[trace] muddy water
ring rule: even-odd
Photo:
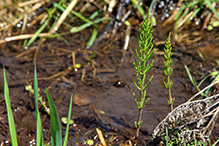
[[[70,42],[70,46],[52,39],[40,48],[37,57],[37,68],[40,93],[46,102],[46,97],[44,88],[48,88],[55,102],[60,117],[67,117],[70,96],[73,92],[74,96],[74,105],[72,111],[72,118],[76,124],[71,126],[69,132],[69,141],[70,145],[82,144],[84,140],[91,138],[95,139],[96,134],[96,128],[101,129],[108,143],[125,143],[135,135],[134,121],[138,118],[138,110],[133,95],[134,91],[138,97],[139,92],[134,86],[133,81],[136,77],[135,70],[132,62],[136,57],[133,48],[138,48],[137,43],[137,32],[131,38],[130,46],[124,57],[122,57],[123,53],[122,47],[124,43],[124,36],[120,35],[114,40],[103,40],[89,51],[82,49],[85,42],[75,41],[80,39],[80,35],[66,36]],[[13,49],[14,45],[7,44],[0,47],[0,65],[6,67],[7,76],[9,84],[12,107],[14,113],[17,131],[20,145],[24,145],[35,138],[35,121],[34,102],[33,95],[25,90],[25,85],[33,83],[33,58],[34,52],[28,52],[24,55],[20,54],[25,51],[20,48]],[[169,113],[170,108],[167,102],[168,94],[163,83],[166,79],[163,73],[163,65],[162,47],[156,46],[157,50],[153,56],[154,61],[154,66],[151,71],[146,75],[148,80],[153,74],[154,78],[147,88],[147,97],[150,99],[143,111],[140,145],[146,141],[150,140],[152,132],[156,125]],[[202,61],[195,50],[186,51],[179,47],[173,48],[173,73],[171,77],[174,83],[172,89],[172,95],[175,99],[174,107],[184,102],[195,93],[197,92],[191,83],[185,70],[183,65],[187,65],[193,70],[202,72],[215,66],[208,62]],[[3,82],[1,77],[0,94],[0,101],[1,121],[0,128],[1,134],[0,139],[2,143],[10,139],[8,130],[7,117],[3,95]],[[40,105],[40,111],[44,129],[44,141],[50,142],[49,117]],[[72,55],[70,51],[76,52],[76,63],[81,64],[81,68],[77,70],[67,70],[72,64]],[[89,63],[89,58],[95,49],[97,52],[91,62],[93,67]],[[160,37],[162,35],[155,32],[155,39],[159,38],[166,38],[167,35]],[[64,71],[66,72],[51,78],[51,76]],[[85,72],[85,76],[81,82],[82,72]],[[196,74],[196,80],[200,80],[200,76]],[[62,125],[64,135],[65,125]],[[82,32],[82,36],[88,32]]]

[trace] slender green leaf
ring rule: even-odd
[[[51,135],[51,145],[54,146],[61,146],[62,144],[62,140],[61,127],[59,118],[54,102],[47,89],[45,89],[46,91],[47,97],[51,111],[50,119]]]
[[[217,143],[219,143],[219,138],[218,140],[211,146],[216,146]]]
[[[133,81],[136,87],[140,90],[141,90],[141,89],[133,79]]]
[[[150,70],[153,66],[154,60],[151,60],[153,61],[149,64],[147,64],[146,70],[142,73],[145,74],[149,71],[150,71]]]
[[[137,129],[137,121],[134,121],[134,124]]]
[[[141,119],[139,126],[140,128],[142,125],[143,121]]]
[[[210,77],[208,76],[212,76],[210,74],[206,76],[199,82],[200,83],[196,86],[200,87],[201,84],[208,78]]]
[[[11,107],[10,97],[9,94],[9,90],[7,81],[6,76],[5,67],[3,68],[4,84],[4,93],[6,105],[8,118],[9,128],[11,139],[12,146],[18,146],[17,139],[16,131],[15,126],[13,115]]]
[[[73,10],[71,10],[72,15],[73,14],[82,20],[86,22],[92,22],[90,20],[85,17],[80,13]],[[63,4],[63,7],[65,8],[69,7],[67,5]],[[92,25],[95,25],[93,26],[97,28],[97,26],[95,23]],[[58,6],[57,8],[59,8]]]
[[[141,15],[142,15],[143,19],[147,18],[146,17],[144,10],[140,5],[137,5],[137,8]]]
[[[147,83],[144,87],[143,89],[144,91],[149,84],[153,78],[153,74]]]
[[[139,110],[140,109],[143,107],[141,107],[141,103],[139,102],[137,102],[137,106]]]
[[[166,126],[166,137],[165,135],[166,142],[166,146],[169,146],[169,141],[168,130]]]
[[[142,101],[144,102],[145,100],[146,94],[146,90],[144,90],[143,95]],[[144,107],[144,106],[143,105],[143,107]]]
[[[143,106],[143,108],[146,104],[150,99],[151,98],[146,98],[148,99],[144,102]]]
[[[143,83],[141,82],[144,81],[140,79],[142,78],[140,77],[138,72],[136,72],[136,75],[138,82],[140,88]]]
[[[89,19],[91,20],[95,18],[96,16],[97,18],[97,15],[101,12],[103,11],[99,9],[100,10],[96,11],[91,15],[90,15]]]
[[[94,28],[92,34],[89,39],[87,43],[86,44],[86,48],[90,48],[93,44],[96,38],[98,33],[97,28]]]
[[[28,41],[27,46],[28,47],[33,43],[38,36],[44,29],[48,24],[50,20],[50,16],[44,23],[36,32],[32,38]]]
[[[72,102],[73,94],[71,94],[71,97],[69,107],[68,117],[66,129],[65,136],[63,144],[63,146],[67,146],[68,135],[70,120],[72,108]]]
[[[209,7],[212,11],[217,17],[219,20],[219,16],[217,10],[213,7],[212,3],[208,0],[205,0],[205,2]]]
[[[86,28],[91,26],[93,24],[99,23],[103,21],[109,21],[114,19],[111,18],[99,18],[93,21],[88,22],[80,26],[75,27],[71,28],[70,32],[72,33],[76,33]]]
[[[40,115],[38,108],[38,86],[37,77],[36,66],[36,62],[34,59],[34,93],[35,107],[36,119],[37,127],[37,131],[36,129],[37,133],[37,137],[36,135],[37,139],[36,137],[37,146],[43,146],[43,136],[42,127]]]
[[[134,92],[133,94],[136,104],[138,102],[136,96]]]
[[[195,87],[196,87],[199,92],[200,90],[198,86],[197,86],[196,82],[192,76],[187,66],[185,64],[185,68],[190,80]]]
[[[141,58],[136,48],[134,47],[135,52],[138,58]]]
[[[90,62],[94,56],[95,55],[97,50],[95,50],[92,54],[89,60]]]
[[[67,9],[63,7],[61,7],[63,6],[59,3],[54,2],[53,5],[56,9],[57,8],[63,12]],[[69,17],[72,19],[75,17],[70,14],[68,14],[68,18]]]

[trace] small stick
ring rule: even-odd
[[[27,18],[28,20],[27,16],[28,18],[28,14],[24,14],[23,23],[22,30],[21,28],[21,33],[19,34],[23,34],[24,30],[25,31],[27,24]]]
[[[120,3],[119,7],[117,12],[116,19],[118,19],[122,16],[123,4]],[[118,21],[115,21],[115,22],[112,32],[112,37],[114,37],[116,33],[118,25]]]
[[[101,142],[103,146],[107,146],[105,140],[101,131],[97,128],[96,129],[97,133]]]
[[[23,34],[25,35],[21,35],[10,37],[8,37],[3,40],[0,40],[0,44],[12,41],[17,40],[27,39],[32,37],[36,34]],[[37,36],[41,37],[44,37],[52,35],[52,33],[42,33]]]
[[[124,50],[127,50],[130,39],[131,29],[131,25],[128,25],[126,31],[125,42],[124,46]],[[123,58],[125,54],[123,52]]]
[[[47,14],[46,12],[45,12],[40,15],[36,17],[38,18],[35,18],[31,23],[30,22],[28,27],[32,27],[33,25],[44,17],[44,15],[48,15]]]
[[[50,1],[48,0],[44,1],[40,2],[42,3],[37,3],[27,12],[30,13],[35,12],[35,11],[44,5],[48,2]]]
[[[213,126],[215,121],[217,114],[218,116],[219,109],[216,110],[218,111],[216,111],[208,124],[202,134],[204,135],[209,127],[210,127],[211,123]],[[212,127],[208,134],[209,136],[211,132],[213,127]]]
[[[88,2],[84,5],[80,11],[80,13],[83,13],[86,9],[90,9],[88,7],[92,4],[89,4],[94,2],[94,0],[89,0],[89,2]]]
[[[25,7],[23,6],[34,4],[40,2],[42,0],[32,0],[28,1],[21,3],[18,4],[18,7]]]
[[[72,59],[74,70],[76,69],[76,64],[75,57],[75,53],[76,52],[72,51]]]
[[[62,23],[70,12],[74,7],[78,1],[79,0],[73,0],[68,6],[65,11],[64,11],[56,24],[51,31],[52,34],[56,32],[58,30]]]
[[[209,12],[207,16],[204,21],[203,25],[201,29],[202,32],[206,27],[212,15],[213,14]],[[212,5],[215,9],[216,4],[214,1],[212,4]]]
[[[178,24],[177,29],[181,27],[192,15],[194,12],[192,10],[190,13],[185,16],[187,17],[184,17],[184,19],[178,22],[179,26]]]

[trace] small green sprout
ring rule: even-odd
[[[164,73],[167,77],[167,82],[164,82],[166,88],[168,89],[169,99],[167,100],[169,105],[170,105],[171,109],[172,112],[173,110],[173,104],[175,100],[175,98],[172,98],[171,92],[171,88],[173,84],[173,82],[174,81],[170,80],[170,76],[173,70],[174,69],[170,67],[173,61],[171,58],[171,57],[173,53],[171,52],[172,50],[170,39],[171,33],[169,33],[169,36],[166,42],[164,49],[164,56],[165,58],[164,63],[166,67],[164,70]]]
[[[137,98],[134,92],[133,95],[135,99],[135,101],[139,110],[138,120],[134,122],[135,126],[137,129],[136,133],[136,137],[139,137],[139,131],[142,124],[142,120],[141,120],[143,108],[145,105],[149,100],[149,98],[145,99],[146,95],[146,88],[152,79],[153,77],[152,75],[151,77],[147,83],[145,83],[146,75],[147,72],[152,68],[154,60],[151,61],[151,63],[147,63],[147,60],[152,56],[154,52],[154,47],[153,49],[154,43],[152,35],[152,24],[150,20],[148,14],[146,18],[144,21],[140,26],[139,31],[140,29],[140,33],[138,43],[138,44],[140,48],[139,54],[136,48],[135,49],[136,54],[139,60],[137,62],[136,58],[135,61],[133,61],[134,66],[136,70],[136,73],[138,84],[133,80],[134,83],[138,90],[139,88],[140,92],[140,96],[139,101]]]
[[[78,69],[82,67],[81,66],[80,64],[76,64],[76,66],[74,66]]]
[[[48,115],[49,114],[50,116],[50,108],[48,108],[45,101],[43,101],[43,97],[41,95],[40,97],[39,95],[38,100],[44,108]],[[34,90],[31,85],[27,85],[26,87],[25,85],[25,89],[31,93],[32,94],[34,94]],[[38,92],[38,94],[39,94],[39,93]]]
[[[61,120],[63,124],[67,124],[68,120],[67,117],[62,117]],[[70,119],[69,124],[73,124],[74,122],[74,121]]]
[[[85,140],[83,144],[85,145],[89,145],[90,146],[94,144],[94,141],[91,139],[87,139],[86,142]]]

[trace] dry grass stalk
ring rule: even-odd
[[[71,2],[65,10],[60,17],[58,21],[54,27],[51,31],[52,34],[56,32],[59,28],[67,16],[70,12],[75,6],[78,1],[79,0],[75,0]]]
[[[48,0],[42,0],[44,1],[38,0],[34,0],[36,1],[29,1],[21,3],[18,4],[18,8],[15,4],[12,3],[13,6],[11,7],[16,7],[15,12],[11,12],[10,9],[6,8],[3,7],[2,10],[0,8],[0,14],[2,14],[0,18],[0,33],[2,37],[1,36],[0,44],[16,40],[28,39],[34,36],[34,34],[16,35],[17,34],[21,34],[25,33],[26,28],[29,21],[30,21],[28,17],[32,17],[33,15],[36,11],[38,9],[50,1]],[[43,37],[51,35],[55,33],[59,28],[67,16],[74,7],[78,1],[79,0],[74,0],[69,4],[67,8],[63,13],[54,27],[51,31],[50,33],[43,33],[39,34],[39,37]],[[20,31],[18,28],[18,32],[13,32],[14,33],[13,35],[11,29],[14,27],[21,21],[23,21],[23,25]],[[45,13],[42,14],[36,17],[36,19],[34,19],[29,27],[34,25],[38,20],[39,22],[44,15],[45,17]],[[27,7],[31,4],[34,5],[31,7]],[[12,15],[16,13],[19,16],[14,15]],[[9,16],[10,14],[10,18]]]
[[[105,140],[101,131],[101,129],[100,131],[97,127],[96,130],[102,145],[105,146],[107,146]]]
[[[37,12],[39,8],[40,8],[50,1],[51,0],[30,0],[32,1],[23,2],[19,2],[15,3],[7,1],[3,2],[1,2],[0,7],[0,23],[1,43],[3,43],[8,42],[3,40],[14,40],[9,38],[12,36],[15,36],[19,34],[24,34],[28,26],[29,27],[30,27],[28,23],[32,21],[35,17],[35,15]],[[11,30],[17,30],[15,31],[11,32],[13,31]],[[21,30],[20,28],[21,26]]]
[[[184,138],[185,143],[186,142],[190,142],[192,141],[194,137],[198,139],[201,139],[204,143],[208,139],[212,131],[218,116],[219,110],[219,94],[217,94],[207,98],[199,100],[192,100],[194,99],[199,95],[212,86],[218,83],[219,83],[219,81],[215,82],[216,83],[211,84],[195,95],[189,100],[175,108],[174,110],[167,115],[165,119],[162,120],[154,130],[153,135],[154,138],[158,136],[158,137],[162,136],[161,137],[165,136],[165,132],[166,128],[168,128],[173,140],[174,136],[176,138],[180,141]],[[173,133],[178,131],[178,135]]]

